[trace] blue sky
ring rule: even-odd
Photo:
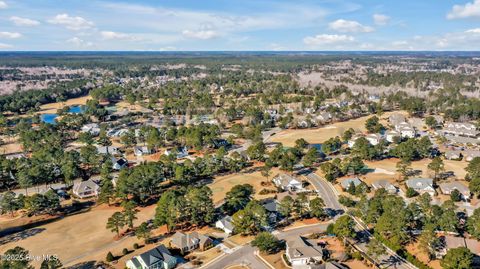
[[[0,50],[143,50],[147,51],[184,50],[377,50],[480,50],[480,0],[405,0],[401,1],[369,0],[286,0],[282,1],[268,0],[149,0],[127,1],[67,0],[0,0]]]

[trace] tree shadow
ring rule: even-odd
[[[44,231],[46,229],[44,228],[33,228],[9,235],[2,238],[0,238],[0,245],[6,244],[12,242],[20,241],[40,233]]]

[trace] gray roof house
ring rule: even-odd
[[[180,249],[182,253],[189,252],[196,249],[205,250],[213,244],[213,240],[209,237],[204,235],[197,232],[193,232],[189,234],[185,234],[180,232],[176,232],[172,237],[170,244],[172,247]]]
[[[380,189],[384,189],[389,193],[393,193],[391,194],[397,193],[398,189],[392,184],[387,180],[378,180],[372,183],[372,187],[376,190]]]
[[[98,147],[97,148],[97,152],[100,154],[106,154],[115,155],[120,154],[119,148],[112,146],[100,146]]]
[[[150,154],[153,152],[146,146],[135,146],[134,149],[134,154],[137,156],[141,156]]]
[[[433,186],[433,179],[429,178],[413,178],[406,181],[407,188],[411,188],[421,194],[425,193],[429,193],[432,197],[435,193],[435,190]]]
[[[308,240],[300,236],[294,236],[286,239],[286,256],[289,261],[294,268],[311,264],[317,263],[323,260],[324,253],[324,249],[320,246],[313,240]]]
[[[448,195],[450,195],[452,191],[456,189],[457,190],[460,192],[463,197],[463,199],[468,199],[470,196],[470,191],[468,187],[463,184],[459,182],[451,182],[449,183],[443,183],[439,184],[439,187],[442,193]]]
[[[404,115],[397,113],[393,113],[389,118],[389,122],[394,126],[406,121],[406,119]]]
[[[462,155],[462,152],[459,150],[449,150],[445,152],[445,158],[449,160],[451,160],[460,159]]]
[[[73,190],[74,195],[75,195],[82,199],[91,197],[98,196],[100,190],[100,186],[92,180],[90,179],[88,180],[74,183]]]
[[[225,216],[225,217],[219,220],[215,223],[215,227],[216,227],[225,231],[224,232],[228,234],[232,234],[233,232],[234,227],[232,223],[232,217],[230,216]]]
[[[130,269],[154,269],[152,268],[159,269],[171,269],[175,267],[177,263],[177,260],[169,251],[164,245],[159,245],[159,246],[139,255],[134,257],[126,262],[126,267]]]
[[[341,182],[341,186],[344,190],[348,189],[351,183],[353,183],[355,187],[361,184],[363,182],[358,178],[350,178],[346,179]]]

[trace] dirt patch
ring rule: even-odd
[[[417,259],[426,264],[430,267],[434,269],[441,269],[442,267],[440,264],[440,260],[436,260],[428,261],[428,256],[420,250],[418,246],[418,242],[414,242],[416,243],[412,243],[406,246],[406,250],[411,254],[415,256],[416,256]]]

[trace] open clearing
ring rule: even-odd
[[[141,243],[136,237],[126,236],[117,241],[114,240],[114,233],[105,228],[108,219],[114,212],[122,210],[120,207],[109,207],[105,205],[101,205],[92,209],[88,212],[66,217],[57,221],[40,226],[21,232],[27,238],[10,242],[0,246],[0,254],[16,246],[20,246],[30,251],[31,255],[53,254],[57,254],[65,266],[70,265],[74,265],[83,262],[104,260],[109,250],[118,255],[121,253],[123,248],[127,248],[131,250],[134,243]],[[154,215],[155,205],[144,208],[140,208],[135,224],[137,227],[140,223],[149,219]],[[34,262],[34,266],[39,266],[40,262]],[[29,237],[28,233],[37,233]]]
[[[284,130],[274,135],[270,139],[270,141],[273,142],[281,143],[285,146],[290,147],[294,146],[296,140],[300,138],[304,138],[308,142],[312,144],[322,143],[329,139],[337,136],[341,136],[345,131],[351,128],[358,132],[366,132],[365,125],[366,120],[373,116],[367,116],[343,122],[339,122],[324,126],[319,128],[311,129],[294,129]],[[386,124],[386,120],[391,114],[399,112],[387,112],[380,117],[382,120],[382,124]]]
[[[270,175],[268,179],[260,174],[262,173],[258,171],[250,173],[239,173],[227,175],[225,176],[215,177],[212,183],[207,185],[211,188],[213,195],[213,201],[215,205],[223,201],[227,192],[231,190],[235,185],[244,184],[249,184],[253,186],[255,193],[254,198],[258,200],[268,198],[275,196],[275,193],[268,194],[264,195],[260,195],[259,192],[263,189],[277,190],[273,184],[263,187],[261,184],[262,181],[266,182],[270,182],[274,175],[278,174],[280,170],[273,168]]]

